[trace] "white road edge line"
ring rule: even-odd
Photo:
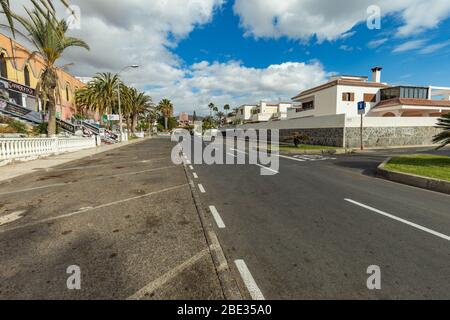
[[[214,218],[218,227],[218,228],[223,229],[227,228],[226,227],[222,219],[215,206],[209,206],[210,211]]]
[[[193,175],[194,178],[197,179],[199,178],[197,174],[194,172]]]
[[[198,184],[198,187],[201,193],[206,193],[206,190],[204,188],[202,184]]]
[[[264,296],[263,295],[255,281],[246,264],[243,260],[237,260],[236,259],[235,264],[248,290],[253,300],[265,300]]]
[[[411,222],[407,220],[397,217],[393,215],[374,208],[350,199],[345,199],[345,201],[356,205],[379,214],[408,225],[420,230],[431,234],[446,240],[450,242],[450,237],[441,233],[435,231],[422,226]]]

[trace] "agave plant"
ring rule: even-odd
[[[437,143],[442,144],[437,148],[440,149],[450,144],[450,112],[449,114],[443,115],[438,121],[437,128],[442,129],[443,131],[435,136],[433,140],[434,143]]]
[[[30,54],[30,60],[39,55],[44,61],[44,68],[39,80],[36,90],[45,110],[47,111],[49,119],[48,132],[50,136],[56,134],[56,102],[61,100],[59,96],[60,91],[56,63],[61,57],[66,49],[70,47],[80,47],[89,50],[89,46],[82,40],[67,35],[68,26],[65,20],[58,20],[55,16],[52,8],[42,7],[34,0],[31,0],[34,6],[33,10],[25,9],[28,16],[21,16],[11,13],[13,18],[21,24],[28,34],[27,37],[35,46],[35,50]]]

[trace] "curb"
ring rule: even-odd
[[[450,182],[443,180],[438,179],[428,178],[421,176],[410,174],[396,172],[389,170],[385,169],[386,164],[393,158],[391,157],[387,159],[382,163],[378,166],[376,174],[379,177],[392,181],[415,187],[416,187],[450,195]]]
[[[196,208],[199,215],[206,239],[209,246],[209,250],[223,291],[224,296],[226,300],[244,300],[239,289],[236,281],[232,274],[227,260],[217,235],[213,228],[212,224],[208,221],[208,217],[202,205],[199,194],[195,188],[194,181],[189,177],[186,165],[183,165],[185,171],[186,177],[189,182],[189,184]]]

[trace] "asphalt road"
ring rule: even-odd
[[[390,154],[404,153],[406,150],[384,151],[362,154],[333,156],[328,158],[300,157],[291,159],[280,158],[279,174],[271,176],[260,176],[261,167],[254,165],[193,165],[190,170],[202,195],[202,201],[206,209],[214,206],[211,217],[230,264],[235,265],[234,272],[242,288],[250,288],[252,298],[279,299],[450,299],[450,196],[411,187],[379,179],[373,176],[376,167]],[[378,266],[381,271],[381,290],[368,290],[368,266]],[[233,160],[238,153],[227,146],[227,157]],[[446,154],[448,149],[439,153]]]
[[[154,139],[124,147],[49,169],[43,169],[0,184],[0,299],[223,299],[223,292],[208,247],[184,168],[173,164],[170,155],[173,146],[168,139]],[[68,290],[67,281],[72,274],[67,273],[69,266],[79,266],[81,285],[80,290]]]

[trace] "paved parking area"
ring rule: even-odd
[[[153,139],[116,149],[49,169],[38,169],[33,173],[0,183],[0,299],[220,299],[224,297],[183,167],[174,165],[169,157],[172,146],[169,139]],[[68,290],[67,281],[70,276],[67,271],[70,266],[77,266],[81,272],[81,290]]]

